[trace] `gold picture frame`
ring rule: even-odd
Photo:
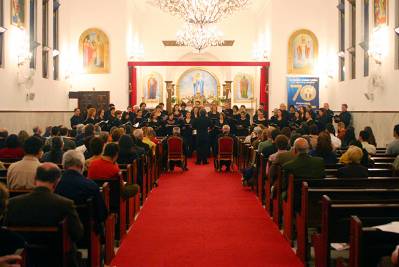
[[[164,82],[161,74],[157,72],[152,72],[147,74],[146,74],[143,79],[143,93],[144,101],[147,103],[158,103],[162,102],[163,96],[163,86]],[[154,87],[155,85],[155,92],[153,91]]]
[[[318,58],[318,40],[316,36],[312,31],[305,29],[300,29],[291,34],[288,44],[288,74],[306,75],[310,75],[314,74]]]
[[[79,44],[80,58],[83,69],[87,74],[100,74],[109,73],[110,66],[109,55],[109,41],[108,37],[102,30],[95,28],[91,28],[84,31],[81,35],[79,40]]]
[[[389,25],[389,0],[373,0],[373,14],[374,28],[377,28],[383,26]]]
[[[26,0],[10,0],[10,24],[18,27],[23,28],[25,27],[26,19]]]
[[[233,91],[234,101],[236,103],[250,103],[254,98],[254,79],[252,75],[245,73],[239,73],[235,75],[233,83],[234,93]],[[246,86],[246,88],[241,88],[242,86]],[[241,90],[244,89],[244,92]]]

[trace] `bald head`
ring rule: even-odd
[[[308,153],[309,148],[309,144],[307,140],[301,137],[302,138],[297,138],[295,142],[294,143],[295,152],[298,154],[303,154]]]
[[[37,168],[36,175],[36,182],[42,183],[55,184],[61,176],[61,172],[59,168],[56,164],[47,162],[42,164]]]

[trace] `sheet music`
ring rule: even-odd
[[[387,224],[375,226],[372,228],[375,228],[385,232],[399,233],[399,222],[397,221],[395,221]]]

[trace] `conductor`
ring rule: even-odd
[[[208,164],[208,162],[207,158],[209,154],[209,145],[210,141],[209,134],[209,129],[212,125],[212,123],[210,119],[206,117],[206,112],[203,108],[200,112],[200,116],[196,119],[193,122],[193,127],[197,132],[196,142],[197,148],[197,159],[196,164],[198,165],[202,163],[203,164]]]

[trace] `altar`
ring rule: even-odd
[[[162,102],[167,104],[169,110],[172,105],[184,103],[190,108],[197,100],[205,107],[210,107],[213,103],[222,106],[227,102],[230,105],[244,105],[250,109],[255,109],[259,103],[264,103],[267,110],[268,104],[269,62],[234,62],[212,61],[178,61],[174,62],[166,61],[155,62],[149,61],[133,61],[128,63],[129,71],[129,92],[130,104],[134,105],[144,102],[150,107],[155,106]]]

